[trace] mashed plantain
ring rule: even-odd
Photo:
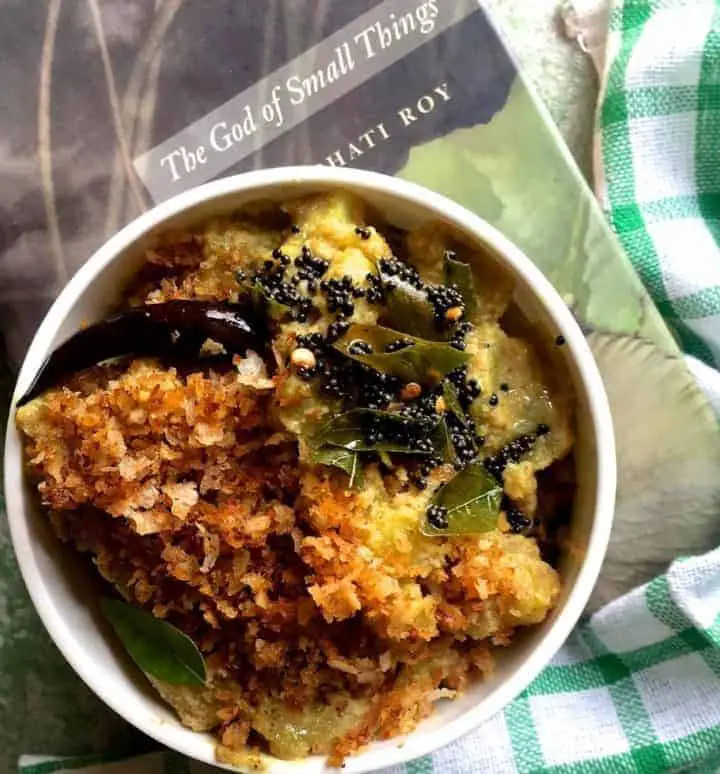
[[[434,700],[451,696],[492,669],[491,648],[509,643],[516,628],[542,622],[559,594],[559,575],[542,557],[537,540],[550,536],[558,499],[546,493],[554,464],[568,456],[573,443],[571,396],[537,343],[504,330],[511,309],[512,284],[477,250],[436,224],[405,234],[372,217],[363,202],[342,192],[287,203],[283,208],[261,203],[187,234],[173,235],[151,250],[126,299],[129,306],[181,299],[238,303],[252,291],[271,319],[270,355],[235,357],[231,368],[178,365],[141,357],[79,373],[17,410],[17,422],[25,437],[27,465],[58,536],[90,555],[99,572],[129,601],[172,623],[193,638],[205,657],[209,678],[202,689],[151,681],[187,727],[216,733],[220,761],[246,762],[249,749],[265,749],[282,759],[325,753],[335,765],[370,741],[408,732],[432,710]],[[475,465],[487,490],[470,493],[461,509],[438,497]],[[448,262],[460,267],[460,284],[445,282]],[[380,346],[372,336],[389,328],[398,338]],[[369,338],[342,342],[362,329]],[[405,357],[410,349],[436,359]]]

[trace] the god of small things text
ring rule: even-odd
[[[235,155],[244,144],[255,150],[271,139],[312,114],[331,92],[346,93],[342,80],[352,80],[360,69],[413,37],[420,43],[435,31],[443,0],[426,0],[403,14],[392,12],[368,24],[328,51],[323,45],[318,47],[325,60],[318,66],[318,57],[313,57],[313,68],[307,72],[296,72],[276,81],[270,76],[264,82],[255,99],[233,109],[231,114],[214,121],[200,142],[193,144],[181,142],[159,158],[159,165],[175,183],[209,163],[213,156]],[[428,89],[428,93],[406,104],[399,105],[393,119],[377,123],[326,158],[326,163],[341,166],[351,162],[391,136],[391,131],[421,120],[441,104],[451,99],[446,83]]]

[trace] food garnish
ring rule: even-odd
[[[347,473],[349,478],[348,484],[350,488],[362,486],[362,464],[360,452],[349,448],[327,444],[313,450],[309,460],[313,463],[333,466],[341,469]],[[383,449],[377,449],[378,453],[386,456],[387,452]]]
[[[328,445],[340,447],[357,452],[380,451],[407,454],[430,454],[435,450],[430,436],[438,425],[437,421],[422,419],[412,419],[399,414],[368,409],[355,409],[330,420],[311,440],[312,445],[317,448]]]
[[[458,291],[462,300],[462,307],[451,307],[448,312],[453,311],[452,317],[455,323],[462,315],[453,310],[460,308],[466,318],[472,320],[475,316],[477,308],[477,298],[472,269],[469,264],[459,260],[455,252],[446,250],[444,257],[444,284]]]
[[[40,369],[31,386],[18,402],[20,407],[71,374],[110,359],[128,355],[165,356],[196,361],[200,359],[202,347],[208,340],[220,346],[221,350],[212,350],[211,356],[228,360],[234,355],[248,350],[263,351],[266,345],[262,320],[246,305],[198,301],[173,301],[136,307],[79,330],[55,350]]]
[[[421,525],[424,534],[433,536],[455,534],[475,534],[489,531],[496,528],[502,496],[502,488],[487,471],[481,461],[476,461],[467,466],[436,492],[426,514],[426,521]]]
[[[145,673],[172,685],[203,686],[206,680],[206,666],[202,655],[193,641],[188,636],[166,621],[156,617],[150,612],[115,599],[105,598],[102,602],[102,611],[111,624],[126,650],[133,660]]]
[[[437,383],[439,379],[467,363],[468,359],[466,354],[455,349],[447,343],[425,340],[380,326],[351,325],[345,334],[334,345],[340,352],[385,374],[399,378],[406,382],[413,382],[422,384]],[[403,348],[395,348],[397,340],[403,340]],[[365,348],[358,348],[358,342],[365,343]],[[392,351],[386,351],[389,345]]]

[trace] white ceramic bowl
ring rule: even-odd
[[[216,181],[182,194],[152,209],[121,230],[93,255],[65,287],[38,330],[20,372],[14,399],[24,393],[46,356],[84,321],[100,319],[117,297],[120,286],[141,264],[144,249],[159,232],[229,211],[255,198],[281,199],[336,188],[351,190],[368,200],[395,225],[412,226],[431,218],[446,222],[473,241],[485,246],[516,280],[515,299],[527,318],[554,336],[562,333],[568,345],[563,349],[577,398],[577,430],[578,490],[572,523],[573,551],[562,559],[563,591],[557,607],[545,622],[523,633],[512,646],[499,652],[496,674],[488,681],[475,684],[457,700],[438,703],[435,712],[407,737],[373,743],[366,751],[347,760],[346,774],[369,771],[405,762],[448,744],[490,718],[522,692],[559,649],[583,611],[601,567],[611,530],[616,480],[615,455],[610,412],[601,379],[584,337],[559,295],[526,256],[486,222],[446,198],[408,182],[374,173],[321,167],[290,167],[249,173]],[[187,730],[151,689],[140,672],[131,665],[97,608],[98,593],[90,576],[81,571],[72,550],[57,542],[24,479],[21,440],[11,417],[5,449],[5,494],[13,543],[22,574],[36,608],[54,642],[85,683],[117,713],[162,744],[201,761],[214,762],[213,737]],[[266,758],[269,774],[312,774],[326,767],[323,756],[292,762]]]

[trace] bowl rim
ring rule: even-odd
[[[110,708],[132,725],[162,744],[199,761],[230,769],[214,760],[214,746],[198,743],[206,737],[189,729],[158,723],[151,728],[127,713],[100,672],[80,656],[36,562],[21,492],[24,464],[13,437],[17,432],[14,422],[15,405],[50,350],[54,335],[82,294],[106,266],[117,259],[139,239],[180,213],[236,193],[251,194],[254,189],[310,184],[317,188],[350,186],[363,197],[381,193],[436,213],[495,250],[500,261],[507,264],[531,288],[566,341],[583,387],[595,440],[597,465],[596,500],[586,553],[573,585],[555,621],[530,652],[523,665],[463,715],[392,747],[376,751],[377,741],[346,761],[347,774],[358,774],[403,763],[428,754],[460,738],[503,709],[530,684],[561,647],[579,619],[597,580],[609,541],[613,518],[617,472],[612,419],[602,379],[583,333],[560,296],[533,262],[514,244],[485,220],[444,196],[409,181],[375,172],[317,165],[282,167],[248,172],[224,178],[187,190],[143,213],[104,243],[78,270],[62,290],[41,323],[23,360],[11,403],[6,436],[4,466],[6,508],[13,547],[26,586],[35,607],[53,641],[81,679]],[[299,764],[324,762],[325,756],[314,756],[298,761],[274,760],[272,771],[301,772]]]

